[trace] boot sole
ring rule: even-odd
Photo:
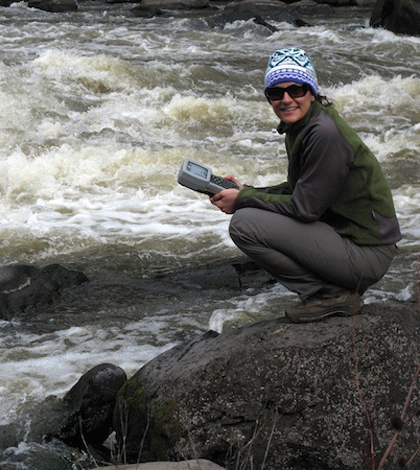
[[[363,301],[360,301],[359,306],[352,304],[341,305],[332,307],[330,309],[326,309],[321,312],[317,313],[308,313],[304,312],[300,313],[291,313],[286,310],[285,315],[291,322],[296,323],[306,323],[318,321],[331,316],[339,316],[344,317],[351,316],[359,314],[361,309],[364,306]]]

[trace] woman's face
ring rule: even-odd
[[[292,98],[286,91],[281,99],[277,100],[271,99],[271,104],[275,113],[280,119],[280,120],[286,124],[292,124],[301,120],[306,115],[309,110],[311,105],[315,98],[310,91],[310,88],[303,97],[296,98]],[[300,86],[300,83],[290,82],[283,82],[275,85],[276,88],[282,88],[284,89],[294,85]]]

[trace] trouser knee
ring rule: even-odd
[[[251,242],[250,229],[247,222],[248,218],[246,214],[246,209],[242,209],[235,212],[232,217],[230,222],[229,229],[229,233],[231,238],[236,245],[240,246]]]

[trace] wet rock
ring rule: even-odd
[[[276,282],[267,272],[263,270],[251,261],[238,259],[231,262],[225,263],[214,263],[197,267],[187,268],[167,274],[163,274],[155,277],[155,281],[159,281],[159,286],[164,285],[167,289],[172,286],[176,289],[191,289],[202,290],[206,289],[215,290],[223,290],[240,291],[251,287],[256,288],[261,288]]]
[[[373,27],[382,27],[398,34],[420,36],[420,2],[416,0],[377,0],[372,13],[370,24]]]
[[[296,14],[307,17],[309,18],[313,16],[322,17],[330,17],[334,15],[335,11],[333,7],[333,3],[326,1],[318,2],[314,0],[301,0],[291,5],[291,10]]]
[[[265,21],[267,19],[279,22],[286,22],[298,26],[310,26],[310,23],[303,18],[309,18],[315,16],[331,16],[335,13],[333,9],[329,4],[325,4],[311,0],[303,0],[295,2],[287,2],[268,0],[241,0],[228,3],[222,10],[207,18],[208,24],[213,27],[220,26],[240,20],[248,20],[253,19],[256,23],[268,27],[272,33],[279,30]]]
[[[267,22],[265,18],[280,22],[287,22],[299,26],[310,26],[310,23],[300,17],[305,16],[330,16],[334,14],[334,10],[329,3],[325,4],[311,0],[306,0],[287,2],[272,0],[236,0],[223,5],[216,6],[207,0],[142,0],[139,5],[130,10],[133,16],[147,18],[171,14],[176,10],[186,15],[193,15],[206,21],[210,27],[217,27],[240,20],[245,21],[252,20],[256,23],[266,27],[273,33],[279,29]],[[108,0],[112,2],[119,2],[122,0]]]
[[[49,12],[54,12],[58,13],[61,12],[76,11],[78,8],[78,2],[75,0],[29,0],[28,7],[38,9]]]
[[[17,412],[15,421],[0,426],[0,461],[2,470],[15,470],[19,468],[30,470],[64,470],[78,468],[93,468],[89,456],[102,452],[102,443],[110,435],[117,392],[126,379],[125,372],[120,368],[111,364],[100,364],[84,374],[62,399],[52,396],[40,403],[28,402],[21,406]]]
[[[43,402],[39,403],[28,401],[19,408],[16,420],[8,424],[0,425],[0,449],[6,449],[10,447],[18,447],[21,443],[26,442],[43,443],[47,436],[52,434],[58,428],[68,419],[68,407],[62,400],[54,396],[49,396]]]
[[[233,21],[254,19],[255,17],[268,18],[277,21],[282,21],[292,23],[298,18],[292,13],[291,13],[286,3],[280,1],[264,0],[251,1],[247,0],[241,1],[234,1],[227,4],[223,11],[208,19],[209,26],[221,26],[228,23],[233,23]]]
[[[75,458],[75,451],[58,440],[54,440],[50,442],[42,444],[33,442],[22,442],[15,448],[9,448],[0,453],[1,470],[73,470],[76,468],[74,464]],[[87,461],[86,456],[80,455],[78,458],[78,469],[87,469],[91,467]]]
[[[112,466],[102,467],[97,468],[96,470],[223,470],[223,468],[207,460],[203,459],[199,459],[195,460],[191,460],[180,462],[155,462],[143,464],[125,465]]]
[[[117,393],[127,378],[125,372],[119,367],[109,364],[102,364],[93,368],[82,376],[79,380],[64,397],[63,401],[68,409],[68,419],[60,425],[60,429],[53,433],[63,441],[72,446],[83,448],[88,444],[94,447],[99,447],[110,434],[112,430],[113,414]]]
[[[164,13],[160,8],[150,7],[136,6],[138,7],[135,7],[130,10],[132,15],[138,18],[143,18],[147,19],[156,17],[164,15]]]
[[[49,437],[67,421],[69,416],[67,404],[57,397],[51,396],[40,403],[28,401],[19,408],[15,421],[0,426],[0,469],[5,470],[72,470],[74,461],[84,462],[85,466],[79,468],[90,468],[89,459],[79,450],[71,447],[59,440]]]
[[[82,273],[66,269],[59,265],[55,264],[41,268],[25,265],[14,265],[0,266],[0,319],[10,319],[18,313],[26,311],[32,307],[49,304],[58,298],[63,289],[69,287],[82,284],[88,280],[86,276]]]
[[[139,18],[152,18],[158,16],[163,16],[166,14],[172,15],[174,11],[186,12],[191,11],[201,11],[205,10],[212,11],[209,0],[141,0],[138,5],[130,10],[132,15]],[[114,2],[119,0],[111,0]]]
[[[375,450],[373,457],[378,462],[396,429],[394,423],[398,422],[404,428],[388,459],[389,468],[398,468],[398,462],[410,457],[417,449],[420,438],[420,419],[416,412],[420,403],[420,391],[415,386],[406,416],[402,423],[399,418],[420,357],[420,323],[416,304],[386,304],[364,306],[363,314],[353,318],[332,318],[313,324],[290,324],[283,318],[246,326],[220,335],[209,332],[164,353],[147,364],[125,383],[120,393],[115,412],[114,426],[120,439],[124,438],[126,456],[136,462],[140,451],[157,460],[182,460],[188,458],[205,458],[231,469],[252,465],[257,468],[288,470],[321,470],[333,469],[350,470],[364,468],[371,444]],[[372,427],[368,426],[366,408],[373,421]]]
[[[178,9],[182,10],[195,9],[200,9],[209,8],[209,0],[141,0],[140,6],[147,9],[153,8],[164,9]]]
[[[267,28],[273,33],[278,31],[280,30],[276,27],[266,22],[260,15],[256,15],[253,20],[254,22],[255,23],[263,26]]]
[[[322,0],[322,3],[336,7],[349,6],[356,6],[358,5],[358,1],[356,0]]]
[[[96,447],[100,446],[112,431],[113,413],[117,393],[127,378],[125,373],[120,367],[109,364],[101,364],[96,366],[83,375],[78,381],[65,395],[63,399],[54,396],[50,396],[40,403],[30,401],[22,405],[17,412],[17,419],[11,423],[0,426],[0,449],[11,447],[16,447],[22,442],[31,442],[42,443],[57,437],[70,446],[84,449],[87,444]]]

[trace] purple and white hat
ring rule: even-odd
[[[309,85],[315,97],[318,93],[318,87],[317,76],[312,62],[303,50],[299,48],[287,48],[287,49],[276,50],[269,58],[268,64],[265,75],[265,89],[273,86],[279,83],[286,82],[295,82]]]

